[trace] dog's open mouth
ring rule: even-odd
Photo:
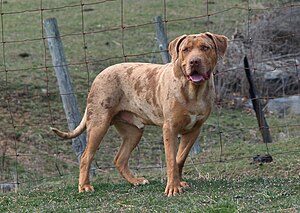
[[[209,70],[207,73],[203,74],[199,73],[195,71],[192,74],[187,76],[188,80],[192,81],[194,83],[199,83],[203,81],[208,80],[210,77],[211,72]]]

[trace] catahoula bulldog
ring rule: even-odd
[[[213,74],[217,61],[225,54],[228,39],[224,36],[207,32],[198,34],[180,36],[169,43],[169,51],[172,61],[166,65],[143,63],[122,63],[111,66],[102,71],[96,78],[93,83],[87,99],[87,105],[81,122],[77,128],[70,132],[64,132],[51,128],[58,136],[67,139],[78,137],[86,128],[88,133],[88,142],[80,162],[79,192],[94,191],[89,179],[89,172],[92,159],[110,125],[114,125],[124,141],[114,159],[114,164],[124,178],[134,185],[145,184],[149,181],[142,177],[135,177],[128,168],[128,158],[141,139],[145,125],[154,125],[162,127],[167,169],[167,182],[165,190],[165,196],[173,196],[182,192],[188,185],[182,178],[182,172],[185,161],[190,150],[200,132],[201,127],[208,117],[212,110],[215,96]],[[177,136],[181,134],[181,141],[177,147]]]

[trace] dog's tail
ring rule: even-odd
[[[55,128],[50,127],[51,130],[57,135],[62,138],[67,139],[71,139],[76,137],[80,135],[86,128],[87,111],[85,110],[84,116],[83,117],[79,125],[72,131],[68,132],[64,132],[59,130]]]

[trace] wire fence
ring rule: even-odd
[[[298,1],[231,1],[219,1],[209,0],[185,2],[160,0],[150,1],[98,0],[58,1],[30,0],[22,2],[1,0],[0,9],[1,21],[0,50],[0,125],[0,150],[1,168],[0,183],[2,188],[24,188],[60,176],[77,174],[78,164],[70,146],[70,142],[63,142],[54,136],[48,127],[55,126],[65,130],[67,122],[64,115],[53,67],[43,26],[44,19],[51,17],[57,18],[76,94],[82,111],[85,106],[85,100],[93,80],[98,73],[106,67],[116,63],[134,61],[156,63],[162,63],[160,52],[155,39],[154,16],[161,15],[169,41],[179,35],[209,31],[228,36],[230,40],[227,55],[219,65],[215,77],[217,98],[215,110],[211,119],[204,125],[202,133],[199,138],[201,151],[200,155],[191,155],[186,165],[197,171],[200,164],[214,164],[252,158],[257,152],[250,156],[242,154],[231,149],[227,149],[227,145],[239,141],[238,145],[249,144],[261,144],[260,133],[251,105],[242,59],[247,55],[260,93],[259,99],[265,104],[264,110],[270,116],[269,125],[274,141],[297,141],[295,148],[287,146],[285,150],[269,149],[270,144],[264,144],[263,152],[276,156],[294,153],[299,154],[300,123],[299,116],[300,73],[299,69],[300,23],[300,5]],[[145,133],[139,146],[132,156],[131,168],[137,171],[142,170],[158,171],[163,180],[165,176],[164,171],[165,165],[162,138],[159,128],[150,127]],[[100,172],[109,171],[113,168],[112,159],[118,148],[121,139],[112,128],[105,139],[95,157],[95,165]],[[226,120],[230,119],[238,121],[230,123]]]

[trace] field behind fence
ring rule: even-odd
[[[204,126],[195,146],[186,163],[185,176],[189,179],[205,180],[242,179],[248,177],[257,177],[294,178],[300,175],[300,61],[300,2],[289,0],[268,1],[262,0],[201,0],[197,1],[141,0],[55,0],[51,1],[39,0],[18,1],[14,0],[0,0],[0,7],[0,182],[1,192],[29,190],[46,187],[53,181],[70,180],[74,181],[78,175],[78,166],[77,157],[72,148],[72,141],[61,141],[50,130],[50,126],[67,130],[67,121],[62,105],[61,96],[74,94],[60,94],[44,28],[44,20],[53,17],[57,19],[61,39],[63,44],[69,72],[81,114],[83,114],[86,98],[91,85],[97,74],[110,65],[123,62],[138,62],[163,63],[160,51],[167,52],[158,46],[155,17],[160,16],[169,42],[181,34],[192,34],[209,31],[214,33],[226,35],[230,39],[227,54],[219,63],[215,76],[216,91],[217,97],[214,111]],[[164,152],[161,130],[155,127],[148,127],[130,162],[131,169],[136,173],[164,183],[166,178]],[[108,183],[118,183],[120,179],[113,166],[113,158],[119,147],[121,140],[116,131],[111,128],[96,154],[94,164],[97,181]],[[243,60],[248,57],[251,72],[259,95],[256,99],[260,100],[272,139],[272,143],[264,143],[261,134],[259,126],[252,105]],[[274,162],[264,163],[257,155],[272,156]],[[300,207],[291,204],[288,208],[295,210]]]

